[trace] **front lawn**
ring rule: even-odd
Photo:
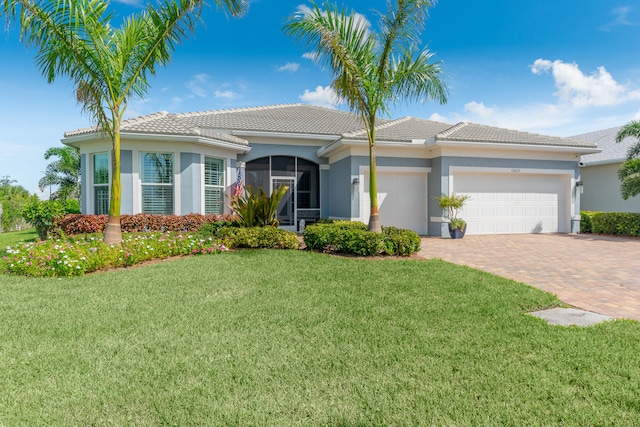
[[[523,313],[558,304],[551,295],[506,279],[440,261],[348,259],[301,251],[254,250],[177,259],[143,267],[64,279],[0,276],[0,425],[139,425],[343,425],[640,425],[640,323],[618,320],[586,328],[552,326]]]

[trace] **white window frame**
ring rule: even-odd
[[[204,192],[203,199],[203,214],[224,214],[224,197],[226,193],[226,164],[225,159],[217,157],[211,156],[204,156],[203,163],[203,188]],[[218,189],[221,191],[222,201],[221,199],[222,207],[221,212],[211,213],[213,212],[207,212],[207,189]],[[218,172],[221,178],[221,184],[206,184],[207,170],[207,159],[216,160],[222,163],[220,171]]]
[[[92,187],[91,196],[91,201],[90,201],[92,209],[91,210],[94,214],[98,214],[97,210],[96,197],[96,188],[101,188],[102,189],[106,187],[107,191],[107,197],[109,197],[110,191],[111,172],[110,152],[97,152],[95,153],[91,153],[91,183]],[[99,155],[106,155],[107,161],[107,178],[106,183],[96,183],[95,180],[96,172],[96,168],[95,157]],[[107,212],[104,212],[104,214],[109,214],[109,200],[107,200]]]
[[[141,151],[139,156],[140,172],[140,213],[149,213],[144,211],[144,187],[166,187],[171,188],[171,194],[172,198],[171,203],[171,212],[162,214],[171,215],[176,213],[176,196],[175,192],[177,179],[176,178],[176,153],[168,151],[167,152],[157,151]],[[171,155],[171,183],[146,182],[144,181],[145,173],[144,166],[145,156],[148,154],[167,155]]]

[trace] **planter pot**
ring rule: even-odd
[[[461,229],[455,228],[457,229],[453,229],[450,224],[448,225],[450,237],[453,239],[463,238],[465,234],[466,230],[466,224],[465,227]]]

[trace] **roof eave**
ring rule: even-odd
[[[251,137],[252,136],[277,138],[298,139],[304,139],[324,141],[333,141],[341,135],[334,134],[324,134],[302,133],[275,132],[273,131],[261,131],[239,130],[232,130],[231,134],[235,136]]]
[[[252,148],[248,145],[242,145],[214,138],[195,135],[184,135],[136,133],[124,131],[120,133],[121,137],[133,140],[149,140],[165,142],[186,142],[218,147],[232,150],[242,154],[249,152]],[[96,132],[92,133],[68,137],[64,138],[61,142],[66,145],[72,146],[77,148],[78,144],[84,142],[97,139],[96,136],[102,135],[107,138],[107,135]]]
[[[583,154],[593,154],[601,152],[600,148],[562,145],[553,145],[531,144],[497,142],[469,141],[456,141],[450,140],[444,141],[436,139],[427,143],[430,148],[450,147],[469,148],[506,149],[525,151],[540,151],[567,152]]]

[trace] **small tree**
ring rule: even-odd
[[[440,197],[434,197],[438,202],[440,208],[447,211],[450,226],[453,229],[463,230],[466,225],[466,221],[458,217],[459,212],[470,197],[469,195],[458,195],[454,193],[447,195],[443,193]]]
[[[633,137],[638,140],[627,150],[627,159],[621,166],[618,171],[618,176],[621,183],[621,193],[624,200],[640,194],[640,121],[631,121],[620,129],[616,137],[616,142],[619,143],[628,137]]]
[[[155,74],[156,67],[168,64],[175,46],[194,30],[200,18],[203,0],[164,0],[158,7],[148,4],[143,11],[124,20],[120,28],[111,25],[112,14],[107,12],[108,2],[91,0],[0,0],[0,14],[19,21],[21,38],[27,45],[36,48],[36,60],[41,71],[50,84],[59,75],[68,76],[74,84],[77,100],[97,123],[97,129],[112,139],[112,170],[110,190],[109,217],[104,239],[108,243],[118,243],[122,241],[120,219],[121,195],[120,128],[129,98],[134,96],[143,97],[150,86],[146,76]],[[246,11],[247,0],[215,0],[216,5],[226,8],[235,16]]]
[[[284,28],[286,33],[315,50],[317,61],[326,65],[332,75],[331,86],[339,97],[346,102],[350,110],[359,114],[363,121],[369,144],[369,168],[370,208],[369,231],[381,232],[378,208],[376,162],[376,120],[378,113],[389,113],[389,105],[403,99],[423,101],[430,100],[446,103],[448,91],[440,76],[442,71],[440,62],[430,63],[433,53],[420,46],[420,35],[427,17],[428,8],[433,5],[434,0],[389,0],[387,15],[381,15],[379,33],[372,32],[366,22],[353,11],[347,12],[326,2],[323,10],[312,0],[312,9],[291,16]]]
[[[66,146],[64,147],[51,147],[45,153],[44,158],[48,160],[53,157],[59,158],[54,160],[47,166],[44,177],[40,179],[39,184],[40,191],[42,191],[48,186],[57,186],[57,190],[50,195],[50,200],[61,200],[72,199],[79,200],[80,196],[80,180],[81,164],[79,151],[75,148]]]

